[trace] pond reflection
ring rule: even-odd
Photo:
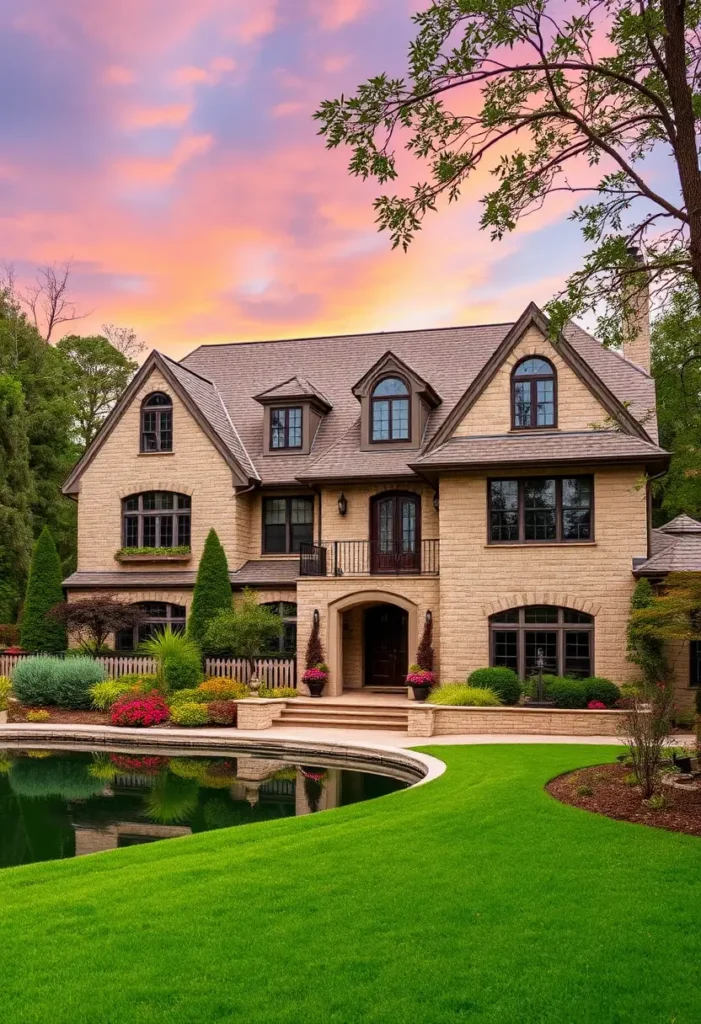
[[[377,797],[406,787],[407,782],[354,769],[297,764],[247,755],[234,758],[164,757],[149,754],[18,751],[0,748],[0,867],[65,858],[272,819],[314,813]]]

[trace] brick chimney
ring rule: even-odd
[[[624,281],[624,287],[628,294],[627,303],[629,310],[624,327],[623,353],[625,358],[641,367],[649,373],[650,369],[650,304],[649,275],[646,270],[638,274],[626,274]],[[628,247],[628,253],[631,258],[642,265],[644,261],[637,246]]]

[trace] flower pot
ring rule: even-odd
[[[312,697],[319,698],[321,697],[325,686],[326,680],[310,680],[305,682],[309,690],[309,695]]]
[[[422,702],[426,701],[431,689],[431,685],[422,685],[412,684],[412,688],[415,701]]]

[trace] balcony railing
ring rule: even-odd
[[[373,575],[439,575],[439,539],[427,539],[410,549],[402,542],[389,544],[373,540],[355,541],[333,541],[322,545],[302,544],[300,552],[300,576],[350,576]]]

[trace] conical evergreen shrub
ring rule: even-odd
[[[232,594],[226,555],[215,530],[211,528],[208,534],[199,566],[193,594],[193,600],[186,633],[202,648],[207,629],[211,621],[223,610],[230,610],[232,605]]]
[[[52,536],[48,527],[44,527],[34,547],[30,567],[23,614],[20,630],[20,644],[26,651],[55,653],[67,650],[67,640],[65,626],[47,614],[52,607],[63,601],[61,562]]]

